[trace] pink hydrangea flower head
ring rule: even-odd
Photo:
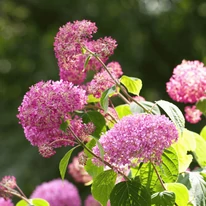
[[[76,182],[85,183],[87,183],[91,181],[92,179],[92,177],[88,174],[84,168],[84,164],[83,166],[79,161],[79,159],[82,154],[82,152],[78,154],[78,156],[73,158],[72,162],[68,165],[68,173],[73,177]]]
[[[90,83],[88,83],[88,87],[87,90],[89,94],[93,94],[94,97],[99,98],[100,98],[103,92],[107,89],[111,87],[115,84],[114,80],[112,79],[106,70],[103,69],[95,75]],[[117,79],[123,74],[121,67],[118,62],[112,62],[107,65],[108,69],[114,78]]]
[[[15,188],[17,184],[16,183],[16,178],[13,176],[4,176],[1,181],[0,183],[4,185],[9,188],[14,189]]]
[[[86,78],[86,74],[88,70],[94,70],[98,71],[102,65],[93,57],[91,58],[86,68],[84,68],[85,61],[88,55],[87,51],[84,55],[82,52],[82,48],[83,46],[98,54],[104,63],[113,52],[116,47],[116,41],[109,37],[104,37],[106,38],[96,40],[92,40],[92,34],[96,33],[97,29],[96,24],[86,20],[76,21],[72,23],[68,22],[67,24],[60,28],[55,38],[54,47],[55,55],[58,60],[58,64],[60,71],[60,78],[66,81],[70,81],[76,84],[82,84]]]
[[[121,170],[131,166],[135,166],[134,163],[145,162],[151,161],[157,164],[161,164],[161,156],[165,148],[167,148],[174,142],[178,139],[178,132],[175,126],[166,116],[162,115],[142,114],[136,115],[129,115],[124,117],[115,124],[114,127],[101,136],[99,141],[104,149],[104,160],[108,162],[116,168]],[[93,149],[94,153],[99,156],[100,154],[99,150],[96,145]],[[101,163],[95,158],[93,160],[97,165]]]
[[[44,82],[42,81],[29,88],[31,89],[25,94],[22,102],[20,107],[18,109],[19,113],[17,116],[21,125],[24,129],[25,134],[26,138],[30,141],[33,146],[39,146],[50,143],[58,139],[68,139],[68,136],[64,132],[60,130],[60,126],[63,120],[72,119],[68,113],[77,110],[81,110],[86,103],[87,98],[85,94],[85,90],[73,85],[72,83],[60,80],[55,82],[51,81]],[[57,144],[52,147],[57,147],[62,146]],[[63,143],[68,145],[68,141]],[[69,145],[73,145],[71,140],[71,143]]]
[[[133,97],[135,100],[139,102],[140,101],[146,101],[144,97],[140,96],[137,96]]]
[[[1,197],[0,198],[0,205],[3,206],[14,206],[14,205],[10,199],[5,199]]]
[[[201,119],[202,112],[201,111],[197,109],[195,105],[191,106],[186,106],[184,110],[185,112],[185,117],[187,121],[193,124],[194,124],[198,123]]]
[[[204,64],[198,61],[189,61],[183,60],[181,64],[174,68],[172,77],[171,77],[169,81],[166,85],[167,91],[170,97],[174,100],[178,102],[189,103],[194,103],[198,101],[201,97],[206,97],[206,67],[204,67]]]
[[[77,188],[71,183],[66,180],[56,179],[49,182],[42,183],[41,185],[37,186],[35,190],[33,192],[30,198],[40,198],[44,199],[49,202],[50,206],[79,206],[81,205],[81,201]]]
[[[101,205],[97,200],[96,201],[92,195],[88,195],[84,202],[84,206],[101,206]],[[110,204],[108,201],[107,206],[110,206]]]

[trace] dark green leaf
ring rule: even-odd
[[[97,138],[99,138],[101,133],[105,131],[106,131],[106,123],[105,119],[102,114],[96,111],[88,111],[88,112],[83,114],[82,117],[84,123],[92,122],[95,126],[95,130],[92,135],[96,137]]]
[[[116,86],[112,86],[112,87],[108,89],[103,92],[100,100],[100,104],[102,108],[103,108],[106,113],[108,108],[109,102],[109,97],[114,94],[116,93]]]
[[[146,188],[141,185],[140,184],[140,183],[135,180],[130,180],[132,181],[127,181],[121,182],[116,185],[115,186],[111,193],[110,198],[110,200],[111,206],[151,206],[151,199],[150,194]]]
[[[66,132],[67,129],[69,124],[70,124],[69,120],[63,121],[62,119],[62,122],[60,126],[60,129],[65,132]]]
[[[120,82],[127,88],[128,92],[133,93],[131,94],[139,95],[140,91],[142,87],[142,81],[140,79],[133,77],[129,77],[125,75],[124,75],[120,78]]]
[[[154,204],[156,206],[174,206],[175,202],[175,194],[173,192],[165,191],[161,191],[163,192],[158,192],[152,195],[151,201],[153,205]]]
[[[179,108],[175,105],[167,101],[163,100],[158,100],[160,101],[156,101],[156,105],[157,104],[161,107],[174,123],[177,127],[179,129],[182,131],[185,126],[185,120],[183,115]]]
[[[97,177],[93,179],[93,183],[91,189],[93,197],[97,200],[104,206],[106,206],[107,203],[109,199],[110,194],[115,184],[116,179],[117,175],[113,170],[106,170],[98,175]]]
[[[200,110],[205,116],[206,114],[206,98],[203,98],[199,100],[196,104],[196,108]]]
[[[60,174],[62,179],[64,179],[67,168],[68,163],[72,153],[78,146],[77,146],[73,148],[68,151],[61,160],[59,164],[59,168]]]

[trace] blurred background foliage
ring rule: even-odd
[[[55,156],[49,159],[42,158],[38,153],[37,149],[31,146],[24,136],[23,130],[18,123],[16,116],[18,108],[28,87],[42,80],[59,80],[57,62],[54,56],[53,47],[54,38],[60,26],[69,21],[87,19],[96,22],[98,28],[98,32],[95,37],[111,36],[118,41],[118,47],[110,60],[119,61],[125,74],[141,78],[143,82],[143,88],[141,93],[147,100],[152,101],[163,99],[170,100],[165,90],[165,84],[169,79],[175,66],[181,63],[182,59],[191,60],[199,60],[206,63],[206,4],[205,0],[103,0],[77,0],[73,1],[69,0],[0,0],[0,118],[0,149],[1,153],[0,164],[0,178],[5,175],[15,175],[19,185],[28,197],[37,185],[44,181],[48,181],[59,177],[58,166],[59,161],[68,148],[63,148],[59,150]],[[187,124],[187,128],[199,132],[205,122],[201,121],[198,125],[193,125]],[[78,183],[79,191],[84,198],[89,189]],[[179,104],[180,108],[184,108],[182,104]],[[71,181],[74,181],[68,176],[66,177]]]

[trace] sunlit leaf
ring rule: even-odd
[[[125,75],[124,75],[120,78],[120,82],[127,88],[128,92],[133,93],[131,94],[139,95],[140,91],[142,87],[142,81],[140,79],[133,77],[129,77]]]
[[[151,199],[149,191],[138,182],[135,180],[130,180],[132,181],[127,181],[121,182],[116,185],[115,186],[111,193],[110,197],[110,201],[112,206],[151,206]]]
[[[201,131],[200,133],[200,137],[201,135],[204,139],[205,141],[206,139],[206,126],[204,126]]]
[[[205,116],[206,114],[206,98],[201,98],[196,104],[196,108],[200,110]]]
[[[116,113],[117,111],[118,116],[120,119],[124,117],[125,116],[132,114],[130,108],[131,107],[127,104],[123,104],[125,105],[120,105],[116,107],[115,106]]]
[[[87,103],[95,103],[100,101],[100,98],[96,98],[91,94],[88,95]]]
[[[107,206],[106,205],[109,199],[110,194],[115,184],[116,179],[117,175],[113,170],[107,170],[101,173],[93,179],[93,183],[91,189],[92,194],[94,198],[100,202],[103,206]]]
[[[73,148],[68,151],[61,160],[59,164],[59,168],[60,174],[62,179],[64,179],[67,168],[68,163],[72,153],[78,146],[77,146]]]
[[[174,123],[177,127],[179,129],[182,131],[185,126],[185,120],[183,115],[179,108],[175,105],[167,101],[163,100],[158,100],[160,101],[156,101],[156,105],[157,104],[161,107]]]
[[[36,198],[28,200],[32,203],[30,204],[28,204],[25,200],[21,200],[15,205],[18,206],[50,206],[50,205],[46,200],[39,198]]]
[[[152,205],[159,206],[174,206],[175,202],[175,193],[167,191],[161,191],[163,192],[158,192],[152,195],[151,199]]]

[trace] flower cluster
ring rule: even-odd
[[[14,206],[14,205],[10,199],[5,199],[1,197],[0,198],[0,205],[3,206]]]
[[[121,169],[127,166],[134,166],[134,159],[138,163],[151,161],[159,164],[161,161],[161,156],[164,149],[169,147],[172,143],[178,139],[178,132],[175,126],[168,118],[163,115],[141,114],[136,115],[129,115],[124,117],[111,129],[101,136],[99,141],[104,149],[104,160],[110,163],[114,168]],[[93,151],[96,155],[100,155],[99,149],[96,145],[93,149]],[[98,160],[94,159],[94,164],[100,164]]]
[[[62,121],[66,120],[71,119],[70,115],[67,113],[82,109],[86,103],[87,98],[84,90],[76,86],[71,83],[60,80],[55,82],[51,81],[44,82],[42,81],[38,83],[31,87],[29,91],[25,94],[23,101],[21,105],[18,109],[19,113],[17,116],[21,125],[24,129],[25,134],[26,138],[30,141],[32,145],[37,146],[41,146],[55,141],[59,139],[68,139],[68,135],[67,135],[60,130],[60,126]],[[73,145],[71,135],[71,142],[67,141],[62,143],[58,142],[52,145],[54,147],[58,147],[62,145]]]
[[[101,97],[102,92],[116,84],[115,83],[114,81],[111,77],[106,70],[103,69],[95,75],[90,83],[88,83],[88,89],[87,89],[89,94],[93,94],[94,97],[99,98]],[[112,62],[108,64],[107,67],[109,71],[115,79],[117,79],[123,74],[122,69],[119,63],[117,62]]]
[[[201,97],[206,97],[206,67],[204,67],[204,64],[198,61],[189,61],[183,60],[181,64],[174,68],[172,77],[171,77],[169,81],[166,85],[167,91],[171,98],[176,101],[178,102],[189,103],[194,103],[198,101]]]
[[[0,197],[2,197],[6,198],[6,199],[11,197],[12,195],[10,194],[10,190],[15,188],[17,186],[16,182],[16,178],[13,176],[4,176],[0,182]]]
[[[97,200],[96,201],[92,195],[88,195],[84,202],[84,206],[100,206],[100,204]],[[110,202],[109,203],[108,201],[107,206],[110,206]]]
[[[49,202],[50,206],[75,206],[79,206],[81,205],[81,201],[77,188],[71,183],[66,180],[56,179],[49,182],[42,183],[41,185],[37,186],[35,190],[33,192],[30,198],[40,198],[44,199]]]
[[[101,38],[97,40],[92,40],[92,34],[97,32],[97,28],[94,23],[86,20],[81,21],[75,21],[72,23],[68,22],[67,24],[60,28],[55,38],[54,47],[55,55],[58,61],[58,65],[60,70],[60,78],[66,81],[74,82],[72,83],[77,84],[82,84],[86,78],[86,74],[88,70],[93,70],[97,71],[101,68],[101,64],[92,56],[86,68],[84,68],[85,61],[89,54],[87,52],[82,54],[82,47],[85,47],[98,54],[102,61],[106,62],[107,58],[112,55],[114,50],[117,46],[116,41],[109,37]]]
[[[202,98],[206,97],[206,68],[203,63],[202,63],[198,61],[189,61],[183,60],[181,64],[174,68],[172,77],[171,77],[169,81],[166,85],[167,91],[170,97],[174,100],[178,102],[189,103],[193,104],[200,100]],[[190,107],[186,105],[185,110],[186,114],[185,115],[187,121],[191,123],[196,123],[202,119],[200,117],[202,113],[194,106]]]
[[[78,182],[85,183],[85,184],[91,181],[92,179],[92,177],[88,174],[84,168],[84,164],[83,166],[79,161],[79,159],[83,153],[84,152],[82,152],[78,154],[78,156],[73,158],[72,163],[71,162],[68,166],[68,173],[73,177],[76,182]]]

